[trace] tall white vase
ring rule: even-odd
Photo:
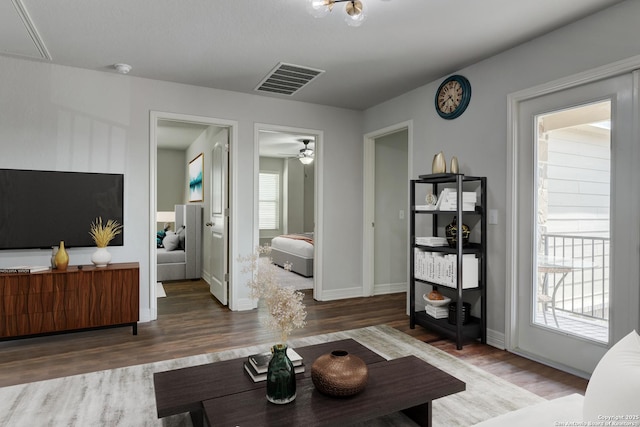
[[[92,263],[96,265],[96,267],[106,267],[110,262],[112,257],[110,253],[108,252],[106,247],[99,248],[92,254],[91,259]]]

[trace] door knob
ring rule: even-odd
[[[213,222],[208,222],[204,224],[206,225],[204,226],[208,226],[210,227],[216,224]]]

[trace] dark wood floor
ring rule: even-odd
[[[0,386],[5,386],[83,373],[253,345],[259,342],[272,342],[272,333],[260,324],[257,311],[233,312],[222,306],[209,294],[207,284],[203,281],[170,282],[164,286],[168,297],[158,299],[158,321],[139,324],[139,335],[133,336],[130,328],[114,328],[0,342]],[[454,342],[440,337],[421,327],[410,329],[405,309],[405,295],[399,294],[325,302],[314,301],[309,291],[305,298],[308,315],[305,329],[295,331],[292,337],[313,335],[380,324],[386,324],[419,339],[546,398],[554,398],[577,392],[584,393],[588,381],[480,343],[467,345],[461,350],[456,350]]]

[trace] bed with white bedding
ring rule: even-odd
[[[157,248],[157,281],[162,282],[174,280],[180,280],[197,279],[201,277],[202,263],[202,205],[195,204],[175,205],[175,222],[177,233],[167,234],[162,241],[163,247]]]
[[[314,250],[313,237],[313,233],[305,233],[301,234],[296,234],[284,235],[276,237],[271,240],[271,256],[274,263],[282,267],[287,263],[292,265],[291,271],[295,272],[306,277],[313,277],[313,271]]]

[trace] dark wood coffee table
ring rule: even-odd
[[[351,339],[295,348],[302,355],[306,368],[305,372],[297,375],[297,396],[294,402],[284,405],[273,405],[266,400],[266,386],[264,382],[254,383],[243,370],[244,358],[173,370],[154,374],[154,381],[158,418],[189,412],[195,426],[209,425],[236,426],[281,425],[332,425],[363,421],[399,411],[404,412],[422,426],[431,426],[431,402],[436,399],[465,390],[465,383],[413,356],[387,361],[379,355]],[[369,378],[367,386],[360,394],[347,398],[334,398],[323,395],[314,389],[310,372],[311,364],[317,357],[338,349],[345,350],[362,358],[369,367]]]

